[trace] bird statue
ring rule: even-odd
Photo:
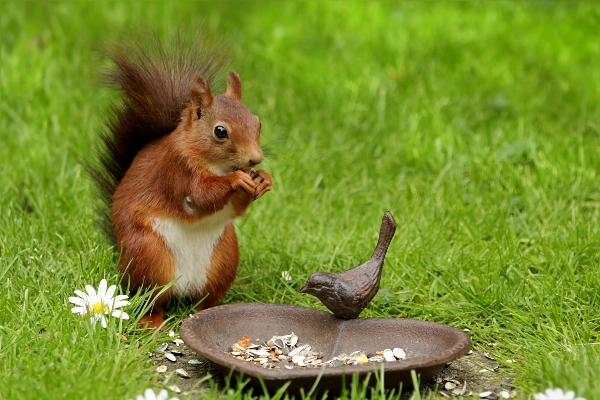
[[[383,217],[378,243],[371,258],[363,264],[348,270],[336,273],[316,272],[309,277],[306,283],[298,292],[307,293],[315,296],[337,317],[344,319],[355,319],[373,298],[379,289],[383,263],[389,245],[395,233],[396,224],[391,213],[387,211]]]

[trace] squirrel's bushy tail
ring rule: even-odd
[[[111,67],[104,72],[102,76],[104,83],[116,89],[120,94],[120,99],[113,104],[101,137],[99,156],[96,164],[90,168],[90,173],[97,186],[102,203],[98,210],[101,228],[114,243],[114,235],[111,224],[110,208],[112,195],[138,152],[146,145],[156,139],[173,131],[179,123],[182,112],[189,102],[190,90],[194,79],[200,75],[206,79],[211,87],[215,86],[219,88],[227,59],[226,54],[222,47],[208,44],[197,35],[191,41],[181,32],[169,41],[163,43],[155,33],[144,32],[104,47],[103,53],[112,63]]]

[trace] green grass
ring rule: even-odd
[[[600,167],[600,45],[598,39],[600,7],[591,1],[469,2],[414,1],[400,2],[16,2],[4,1],[0,17],[1,87],[0,133],[0,399],[126,399],[163,384],[146,356],[158,340],[136,328],[133,320],[93,330],[71,313],[67,298],[86,284],[97,285],[101,278],[118,283],[112,248],[95,226],[93,189],[81,164],[92,158],[98,130],[114,93],[95,85],[101,61],[95,48],[140,22],[164,35],[179,25],[193,33],[203,19],[205,32],[231,43],[235,59],[231,65],[242,76],[244,101],[263,120],[262,142],[270,149],[265,167],[274,177],[274,188],[237,224],[242,256],[238,278],[224,302],[279,302],[320,308],[316,299],[296,293],[310,273],[317,270],[338,271],[357,264],[371,255],[383,211],[391,209],[399,226],[384,268],[382,287],[394,295],[386,301],[374,301],[361,316],[418,318],[469,329],[475,348],[488,350],[500,360],[517,360],[509,366],[522,399],[551,386],[572,389],[589,400],[600,394],[600,232],[600,188],[596,175]],[[289,284],[280,279],[282,270],[289,270],[294,278]],[[186,315],[182,310],[171,323],[175,328]],[[236,390],[221,395],[240,398]]]

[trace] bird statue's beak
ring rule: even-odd
[[[309,289],[307,285],[309,284],[306,284],[300,288],[299,291],[301,293],[309,293]]]

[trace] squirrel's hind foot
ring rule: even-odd
[[[141,318],[138,324],[139,328],[152,329],[156,329],[160,328],[164,330],[167,326],[164,326],[164,310],[158,310],[155,308],[152,313],[148,313]]]

